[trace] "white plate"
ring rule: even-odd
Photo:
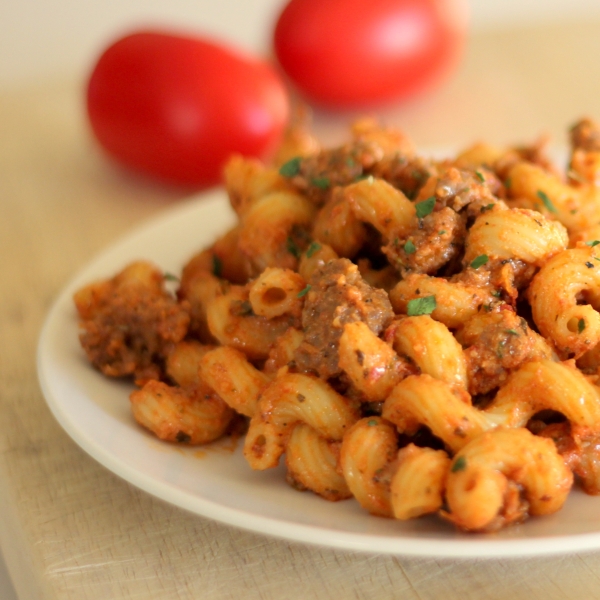
[[[211,242],[233,222],[234,218],[222,192],[214,192],[183,203],[132,233],[103,253],[78,275],[59,297],[49,314],[41,335],[38,351],[38,373],[44,395],[52,412],[65,431],[91,456],[114,473],[141,489],[174,505],[227,524],[278,537],[332,547],[389,554],[463,558],[538,555],[600,548],[600,499],[574,490],[563,510],[552,516],[534,519],[492,535],[470,535],[457,532],[453,527],[434,517],[404,522],[369,516],[352,500],[330,503],[308,492],[299,492],[286,485],[282,468],[264,472],[253,472],[246,463],[239,447],[233,450],[228,439],[203,449],[184,449],[160,442],[139,427],[130,415],[127,384],[107,379],[89,365],[78,342],[77,316],[72,301],[72,292],[88,282],[114,274],[132,260],[146,258],[154,261],[166,272],[177,273],[192,254]]]

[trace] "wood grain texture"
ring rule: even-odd
[[[508,560],[460,561],[394,557],[340,551],[277,540],[227,527],[164,504],[118,479],[83,453],[57,425],[45,404],[37,383],[35,367],[36,342],[47,309],[66,282],[96,253],[130,228],[188,193],[164,189],[119,170],[104,159],[90,140],[82,111],[80,82],[57,81],[0,95],[0,411],[0,540],[19,595],[26,600],[184,599],[223,600],[319,599],[488,600],[547,600],[600,598],[600,553]],[[545,131],[561,136],[572,121],[586,113],[600,118],[600,23],[493,34],[473,39],[460,75],[439,93],[384,114],[385,119],[403,126],[419,144],[442,146],[466,143],[480,137],[493,142],[527,141]],[[316,115],[317,132],[326,139],[338,139],[349,117]]]

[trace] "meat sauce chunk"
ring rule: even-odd
[[[347,259],[343,258],[330,261],[313,274],[302,315],[302,325],[304,332],[304,340],[295,352],[295,360],[298,368],[304,371],[311,371],[326,379],[340,375],[341,371],[338,365],[338,351],[339,341],[345,324],[358,321],[364,322],[378,336],[393,319],[393,311],[386,292],[372,287],[366,283],[360,274],[357,266]]]
[[[164,360],[175,344],[185,337],[189,324],[188,305],[181,304],[165,289],[163,274],[151,264],[140,261],[130,265],[113,278],[86,286],[76,293],[75,302],[80,318],[80,341],[91,363],[103,373],[111,377],[134,376],[137,380],[160,379],[163,375]]]

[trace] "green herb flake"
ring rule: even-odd
[[[557,214],[557,210],[548,196],[544,191],[538,189],[537,194],[538,198],[541,199],[544,205],[548,211],[552,213]]]
[[[583,319],[579,319],[578,324],[578,333],[582,333],[584,330],[586,326],[585,320]]]
[[[307,250],[306,249],[306,254],[307,258],[310,258],[317,252],[321,249],[321,245],[317,242],[313,241],[309,246]]]
[[[223,268],[223,264],[221,258],[214,254],[213,253],[212,260],[212,272],[216,277],[220,277],[222,276]]]
[[[585,243],[587,246],[594,247],[599,244],[600,244],[600,240],[589,240],[591,241],[586,241]]]
[[[447,233],[446,230],[440,230],[438,233],[438,235],[445,235]]]
[[[232,315],[237,316],[242,316],[242,317],[254,315],[251,303],[248,301],[237,301],[232,303],[230,311]]]
[[[517,336],[519,335],[519,332],[517,330],[513,329],[509,329],[505,330],[507,334]]]
[[[418,182],[419,182],[423,181],[426,177],[426,173],[422,171],[416,169],[411,172],[410,176]]]
[[[379,422],[375,419],[370,419],[367,423],[368,426],[373,427],[371,426],[376,426],[378,423]]]
[[[504,339],[499,342],[497,347],[496,349],[496,353],[497,357],[501,359],[504,357],[504,353],[507,342],[507,341],[508,340]]]
[[[512,182],[510,178],[508,178],[504,181],[504,185],[507,190],[511,188]]]
[[[287,251],[295,257],[300,259],[301,253],[300,249],[292,237],[288,237],[286,241],[286,247]]]
[[[451,468],[451,472],[454,473],[462,471],[466,469],[467,463],[466,459],[464,456],[460,456],[455,459],[455,460]]]
[[[485,178],[483,174],[478,170],[476,172],[475,170],[475,175],[476,175],[480,182],[485,183]]]
[[[488,263],[489,259],[488,255],[483,254],[478,256],[474,259],[471,261],[470,266],[474,269],[476,269]]]
[[[368,179],[369,176],[370,178],[370,175],[364,173],[360,173],[356,175],[353,180],[355,182],[359,182]]]
[[[429,315],[434,311],[437,305],[435,295],[420,298],[416,298],[409,301],[407,305],[407,315],[410,316]]]
[[[169,272],[165,272],[163,275],[164,280],[167,281],[179,283],[180,281],[179,277]]]
[[[291,159],[282,165],[279,170],[279,174],[285,177],[294,177],[300,173],[301,161],[301,157],[296,157]]]
[[[327,190],[330,186],[330,179],[326,177],[317,177],[312,179],[311,180],[311,184],[316,187],[322,190]]]
[[[411,240],[408,240],[404,245],[404,250],[406,254],[413,254],[416,252],[416,248],[414,244]]]
[[[528,326],[527,322],[523,317],[519,317],[520,324],[521,328],[525,334],[528,334]]]
[[[298,291],[297,297],[299,298],[303,297],[310,291],[311,287],[311,285],[307,283],[306,287],[299,292]]]
[[[415,207],[416,209],[416,216],[421,219],[428,215],[432,213],[436,203],[436,199],[433,196],[429,198],[420,202],[416,203]]]
[[[501,298],[502,296],[502,291],[498,290],[493,290],[495,291],[491,292],[492,295],[497,298]]]

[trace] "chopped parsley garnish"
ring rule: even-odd
[[[310,245],[306,251],[306,255],[309,259],[310,258],[317,252],[321,249],[321,245],[317,242],[313,241]]]
[[[223,269],[223,264],[221,258],[214,254],[213,253],[212,260],[212,273],[217,277],[221,277]]]
[[[416,209],[416,216],[421,219],[428,215],[432,213],[435,206],[436,200],[433,196],[429,198],[420,202],[416,203],[415,207]]]
[[[474,259],[471,261],[470,266],[475,269],[476,269],[488,263],[489,259],[488,255],[483,254],[478,256]]]
[[[230,311],[232,315],[237,316],[247,316],[254,315],[251,303],[248,301],[236,301],[232,303]]]
[[[300,249],[298,246],[295,241],[292,237],[288,237],[286,241],[286,247],[287,251],[295,257],[300,259],[301,253]]]
[[[518,336],[519,334],[519,332],[517,330],[513,329],[508,329],[507,328],[506,333],[511,335]]]
[[[330,186],[330,179],[326,177],[319,177],[311,179],[311,184],[318,188],[322,190],[327,190]]]
[[[451,470],[452,473],[462,471],[466,469],[467,463],[466,458],[463,456],[458,456],[452,465]]]
[[[484,183],[485,182],[485,178],[483,174],[478,170],[474,172],[475,173],[477,177],[480,181],[480,182]]]
[[[589,240],[591,241],[587,241],[584,243],[588,246],[593,247],[599,244],[600,244],[600,240]]]
[[[544,191],[538,189],[537,194],[538,198],[540,198],[548,211],[556,214],[558,212],[556,208],[548,196]]]
[[[301,157],[296,157],[291,159],[282,165],[279,170],[279,174],[285,177],[293,177],[299,174],[300,170],[301,162]]]
[[[364,173],[360,173],[354,177],[353,181],[355,182],[359,182],[368,179],[370,176],[372,179],[372,176]]]
[[[375,419],[370,419],[367,423],[368,426],[376,426],[378,423],[379,422]]]
[[[585,320],[583,319],[579,319],[578,324],[578,332],[581,333],[583,332],[586,326]]]
[[[303,288],[299,293],[298,291],[297,297],[300,298],[304,296],[310,291],[311,287],[310,283],[309,285],[308,283],[305,288]]]
[[[409,240],[405,243],[404,248],[404,250],[406,254],[412,254],[416,252],[416,248],[414,244],[411,240]]]
[[[165,272],[163,275],[164,280],[167,281],[179,283],[180,281],[179,277],[169,272]]]
[[[416,298],[409,301],[407,305],[407,315],[410,316],[429,315],[434,311],[437,305],[435,295],[420,298]]]
[[[496,350],[496,354],[498,358],[503,359],[504,355],[505,348],[507,344],[507,340],[503,338],[498,344]]]

